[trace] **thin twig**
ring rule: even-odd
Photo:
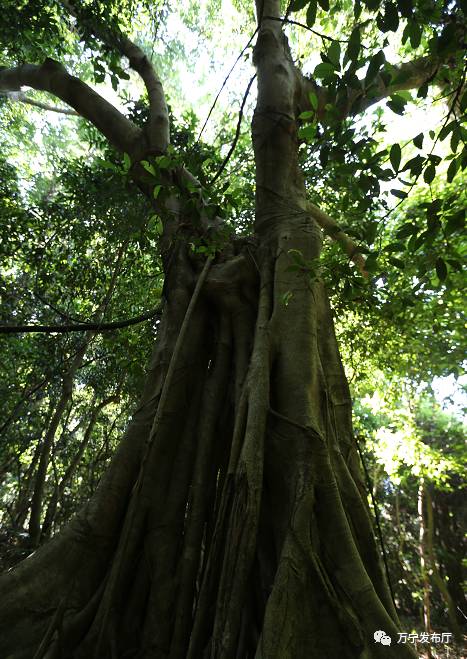
[[[246,102],[248,96],[252,85],[255,79],[257,74],[255,73],[251,78],[248,84],[245,92],[240,109],[235,135],[232,143],[228,153],[224,159],[220,167],[215,175],[209,183],[210,186],[214,184],[217,179],[218,179],[225,168],[233,153],[237,144],[240,135],[241,125],[243,117],[244,109]]]
[[[307,30],[319,37],[323,40],[334,41],[341,43],[348,43],[350,40],[341,39],[337,39],[321,33],[312,28],[307,25],[302,23],[286,17],[286,16],[282,18],[278,17],[269,16],[265,16],[262,18],[289,24],[295,25],[302,28]]]
[[[199,134],[195,143],[195,145],[198,144],[203,133],[214,109],[216,105],[220,95],[228,81],[229,78],[237,64],[245,52],[251,44],[258,31],[259,27],[257,27],[255,31],[251,36],[247,43],[238,56],[235,61],[224,80],[214,100]]]

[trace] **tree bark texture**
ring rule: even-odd
[[[415,656],[409,645],[396,645],[398,622],[377,548],[351,425],[351,400],[334,333],[332,312],[322,280],[292,269],[291,249],[299,252],[308,263],[320,258],[321,231],[308,209],[304,182],[298,165],[297,106],[301,83],[281,27],[278,0],[266,0],[257,11],[261,19],[254,59],[258,74],[258,100],[252,127],[257,176],[255,237],[248,241],[235,240],[224,252],[202,265],[189,249],[182,230],[174,241],[170,226],[164,232],[166,283],[165,307],[141,402],[94,497],[62,532],[15,569],[0,578],[0,655],[9,659],[44,658],[247,659],[350,659],[407,658]],[[394,639],[391,648],[374,642],[373,632],[382,629]],[[181,228],[184,224],[183,206],[178,207]]]

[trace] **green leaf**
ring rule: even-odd
[[[351,285],[349,281],[350,280],[346,280],[344,284],[343,291],[343,297],[346,299],[351,299],[353,294],[352,286]]]
[[[119,171],[118,166],[117,168],[115,164],[100,158],[97,158],[96,161],[99,165],[105,169],[107,169],[115,172]]]
[[[452,134],[450,142],[450,146],[452,153],[456,153],[461,138],[461,134],[459,129],[457,125],[452,132]]]
[[[153,195],[156,200],[158,196],[162,187],[161,185],[157,185],[154,187],[153,194]]]
[[[316,132],[316,124],[309,124],[299,128],[298,134],[299,138],[305,140],[311,140],[315,138]]]
[[[128,153],[125,152],[123,155],[123,168],[125,172],[128,172],[131,166],[131,159]]]
[[[457,164],[457,159],[453,159],[450,164],[447,171],[447,179],[448,183],[452,182],[452,181],[456,174],[457,170],[458,162]]]
[[[163,226],[161,218],[157,215],[153,215],[150,219],[148,225],[148,229],[154,229],[159,236],[163,233]]]
[[[428,160],[436,166],[442,161],[442,158],[439,156],[435,154],[429,154],[428,156]]]
[[[364,237],[368,244],[372,244],[374,242],[378,229],[378,223],[376,222],[372,222],[368,227],[365,233]]]
[[[399,90],[396,95],[398,97],[406,101],[410,101],[414,100],[412,98],[411,92],[408,90]]]
[[[370,253],[367,257],[365,261],[365,270],[370,273],[374,273],[376,270],[378,266],[377,259],[377,254],[375,253]]]
[[[385,5],[384,23],[386,30],[393,31],[393,32],[397,31],[399,24],[399,17],[397,7],[391,2],[387,2]]]
[[[438,216],[429,216],[427,219],[427,223],[428,231],[431,235],[431,231],[432,232],[436,233],[440,227],[442,225],[437,217]]]
[[[337,70],[340,68],[340,60],[341,50],[340,45],[338,41],[332,41],[331,45],[328,50],[327,54],[330,60]]]
[[[423,29],[420,23],[412,20],[409,24],[410,25],[409,30],[409,35],[410,41],[412,48],[416,48],[420,45]]]
[[[457,124],[457,120],[454,120],[442,127],[439,133],[438,140],[443,141],[454,128]]]
[[[409,195],[405,192],[400,190],[395,189],[391,189],[391,194],[396,197],[400,199],[404,199]]]
[[[418,232],[418,227],[414,224],[410,222],[409,223],[405,223],[396,233],[396,237],[399,238],[405,238]]]
[[[329,63],[324,63],[324,62],[317,65],[314,70],[314,77],[322,79],[327,78],[335,74],[335,69],[333,65]]]
[[[373,56],[370,61],[365,78],[365,87],[368,87],[371,82],[375,79],[381,67],[385,61],[385,57],[384,52],[381,50]]]
[[[144,169],[154,176],[156,174],[154,166],[147,161],[146,160],[142,160],[141,163]]]
[[[438,54],[445,54],[449,52],[453,51],[457,48],[458,39],[456,34],[457,26],[455,22],[448,22],[444,27],[442,32],[438,39],[436,48]]]
[[[412,15],[413,7],[413,0],[397,0],[397,5],[399,12],[404,18],[408,18]]]
[[[467,91],[465,91],[462,96],[460,102],[460,108],[461,112],[463,112],[467,111]]]
[[[309,3],[306,15],[306,23],[309,27],[313,26],[316,20],[317,6],[317,0],[311,0],[311,2]]]
[[[361,46],[360,32],[360,28],[356,26],[352,31],[349,41],[347,50],[347,54],[348,58],[352,61],[356,61],[358,58]]]
[[[323,146],[320,150],[319,157],[320,163],[323,168],[327,165],[329,157],[329,151],[330,151],[328,146]]]
[[[447,275],[447,267],[445,261],[440,257],[438,257],[435,264],[436,272],[439,279],[442,282],[446,279]]]
[[[396,94],[394,94],[390,97],[390,101],[387,102],[387,106],[393,111],[397,114],[402,115],[404,114],[405,107],[407,100]]]
[[[388,245],[384,248],[384,251],[390,253],[397,252],[401,252],[406,249],[404,243],[400,242],[395,242],[397,243],[392,243]]]
[[[419,22],[409,18],[403,33],[402,42],[404,45],[409,38],[412,47],[416,48],[420,45],[422,34],[423,29]]]
[[[401,148],[399,144],[395,144],[391,147],[390,154],[390,161],[393,169],[396,174],[398,173],[401,160]]]
[[[434,180],[436,173],[435,165],[431,164],[425,169],[423,178],[426,183],[429,184]]]
[[[290,7],[290,10],[294,12],[298,11],[302,9],[308,4],[308,0],[293,0]]]
[[[312,108],[316,111],[318,108],[318,99],[317,95],[313,92],[309,92],[308,97]]]
[[[430,238],[429,233],[430,232],[426,231],[416,238],[410,248],[414,251],[418,250],[423,244],[426,244],[431,242]]]
[[[426,82],[419,87],[417,94],[417,97],[420,98],[426,98],[426,97],[428,93],[428,83]]]
[[[446,226],[446,231],[451,234],[457,231],[463,231],[465,224],[465,210],[462,210],[452,215],[447,219]]]
[[[155,159],[157,166],[161,169],[165,169],[169,168],[171,164],[171,160],[168,156],[162,155],[163,156],[159,156]]]
[[[447,261],[452,268],[458,272],[463,272],[463,263],[462,263],[456,259],[447,259]]]
[[[298,118],[302,120],[305,120],[314,118],[315,114],[316,114],[315,111],[305,111],[301,113]]]
[[[421,173],[426,159],[419,154],[405,163],[404,167],[402,171],[410,170],[411,176],[419,176]]]
[[[413,142],[416,147],[420,149],[422,148],[424,136],[423,133],[419,133],[413,140]]]
[[[402,260],[396,257],[389,257],[389,259],[388,259],[391,264],[400,269],[404,269],[405,267],[405,262]]]
[[[441,199],[437,198],[438,199],[435,199],[428,205],[427,210],[427,214],[429,218],[437,218],[442,207],[442,203],[443,203]]]

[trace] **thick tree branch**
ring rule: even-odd
[[[27,64],[10,68],[0,67],[0,91],[20,91],[25,86],[51,93],[75,109],[79,115],[89,120],[111,143],[117,150],[132,154],[141,153],[143,132],[122,114],[112,105],[86,84],[77,78],[69,74],[63,66],[54,60],[47,58],[43,64],[39,65]]]
[[[437,73],[442,61],[439,57],[425,56],[403,63],[398,66],[393,66],[385,70],[392,76],[388,84],[382,75],[378,75],[369,89],[365,89],[363,80],[359,89],[350,89],[347,105],[341,112],[341,118],[358,115],[373,105],[394,93],[404,90],[416,89],[425,83],[435,82]],[[317,118],[322,119],[326,111],[325,107],[328,101],[328,96],[326,87],[318,85],[315,80],[301,75],[301,93],[298,99],[298,113],[313,110],[309,98],[310,91],[318,98]]]
[[[362,275],[368,279],[368,273],[365,268],[365,258],[359,250],[358,245],[341,229],[336,221],[311,202],[307,202],[307,208],[312,216],[329,236],[334,240],[339,243],[349,258],[356,266]]]
[[[150,149],[161,153],[165,152],[170,140],[168,110],[161,82],[151,62],[142,49],[124,35],[121,31],[113,30],[82,16],[72,0],[62,0],[62,6],[80,23],[86,26],[96,37],[128,59],[130,67],[140,75],[146,88],[149,102],[150,114],[146,130]]]
[[[375,80],[371,95],[367,95],[363,85],[361,90],[354,90],[352,95],[349,100],[349,109],[348,114],[353,115],[359,114],[378,102],[390,95],[399,91],[414,89],[419,87],[423,84],[433,81],[435,77],[441,62],[440,58],[427,56],[418,58],[391,68],[391,81],[387,85],[380,74]]]
[[[39,101],[28,96],[23,92],[19,91],[19,92],[14,91],[12,92],[7,92],[6,96],[9,100],[26,104],[45,110],[70,116],[79,116],[79,114],[74,110],[69,109],[55,106]]]

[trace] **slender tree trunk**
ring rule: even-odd
[[[425,504],[425,486],[423,478],[421,477],[418,490],[418,497],[419,535],[419,545],[420,567],[422,583],[423,602],[422,607],[422,614],[424,629],[429,635],[431,632],[431,609],[430,586],[427,563],[427,541],[426,539],[427,533],[424,510]],[[429,659],[432,657],[431,647],[427,646],[427,655]]]
[[[434,529],[433,506],[431,495],[428,488],[425,489],[426,499],[427,522],[426,526],[427,546],[427,551],[429,563],[431,570],[433,581],[440,592],[447,609],[450,628],[458,642],[462,643],[462,633],[458,623],[455,604],[448,590],[447,585],[439,569],[435,554],[433,538],[434,534]]]
[[[62,419],[64,413],[71,400],[73,388],[72,386],[74,375],[84,356],[84,351],[80,351],[80,358],[74,360],[72,367],[64,375],[62,379],[62,391],[42,444],[39,462],[34,481],[34,487],[31,502],[29,522],[28,526],[30,543],[32,547],[38,546],[40,537],[40,523],[41,519],[43,495],[49,462],[50,455],[57,430]]]
[[[107,398],[96,405],[92,411],[90,419],[82,440],[79,447],[65,471],[61,479],[56,485],[54,492],[48,504],[41,532],[41,541],[49,537],[52,525],[54,522],[57,506],[62,496],[66,486],[68,485],[78,465],[91,438],[94,427],[101,411],[112,402],[118,401],[118,397],[113,396]]]
[[[26,520],[30,507],[30,499],[34,481],[33,476],[38,466],[42,451],[44,440],[42,435],[37,442],[31,462],[19,486],[18,498],[17,500],[15,517],[15,527],[22,529]],[[50,400],[45,423],[46,432],[50,425],[54,411],[53,401]]]
[[[399,556],[402,556],[404,548],[405,537],[404,536],[404,532],[402,528],[400,514],[400,499],[398,490],[396,490],[395,495],[395,517],[397,533],[398,543],[398,552]]]
[[[83,362],[87,350],[96,333],[95,331],[87,331],[81,344],[62,378],[62,390],[43,442],[38,468],[35,477],[34,489],[31,500],[31,508],[29,522],[29,539],[32,547],[38,546],[41,536],[41,521],[43,505],[44,490],[51,452],[57,431],[65,410],[72,400],[74,381],[77,373]],[[116,263],[107,292],[96,313],[96,321],[101,321],[115,289],[122,258],[128,244],[128,239],[121,246],[117,255]]]

